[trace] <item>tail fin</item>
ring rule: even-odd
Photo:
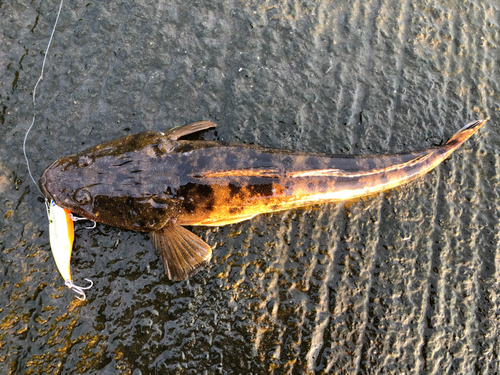
[[[445,143],[446,148],[452,148],[454,149],[458,147],[477,131],[480,127],[486,123],[489,118],[483,120],[477,120],[470,123],[466,125],[450,138],[446,144]]]

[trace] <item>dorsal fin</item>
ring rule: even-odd
[[[201,131],[216,127],[215,123],[208,121],[199,121],[186,125],[172,128],[166,131],[164,134],[169,140],[175,141],[184,136]]]

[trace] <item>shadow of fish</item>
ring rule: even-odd
[[[330,155],[282,150],[226,142],[181,140],[182,136],[215,127],[214,123],[203,121],[171,129],[164,133],[149,131],[128,136],[89,148],[79,153],[57,160],[43,172],[39,183],[44,195],[61,207],[91,220],[126,229],[150,232],[154,246],[161,254],[165,270],[170,279],[179,280],[192,276],[211,259],[211,247],[197,236],[181,226],[221,226],[246,220],[260,214],[327,202],[341,201],[368,195],[398,186],[416,178],[436,167],[487,121],[481,120],[468,123],[443,146],[402,154],[358,156]]]

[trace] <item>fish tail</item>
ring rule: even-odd
[[[467,124],[454,135],[453,135],[444,146],[448,149],[456,149],[478,130],[479,128],[487,122],[489,118],[483,120],[477,120]]]

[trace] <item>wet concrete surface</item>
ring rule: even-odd
[[[71,268],[76,284],[88,276],[94,283],[85,302],[77,301],[59,276],[50,251],[47,219],[41,196],[28,176],[21,145],[33,115],[32,94],[59,5],[57,1],[0,1],[0,189],[2,200],[0,243],[0,373],[97,373],[101,374],[194,373],[254,374],[277,373],[498,373],[500,292],[499,253],[499,63],[500,7],[496,1],[332,1],[155,1],[65,2],[47,61],[45,75],[37,90],[36,121],[27,143],[32,169],[37,177],[53,160],[95,144],[143,130],[161,130],[203,119],[216,122],[219,128],[206,134],[206,138],[306,151],[348,154],[366,154],[409,151],[441,144],[471,119],[490,117],[490,121],[450,158],[432,172],[404,187],[346,204],[332,204],[257,217],[241,224],[192,230],[215,247],[212,263],[189,281],[169,282],[147,235],[99,225],[93,231],[78,223]]]

